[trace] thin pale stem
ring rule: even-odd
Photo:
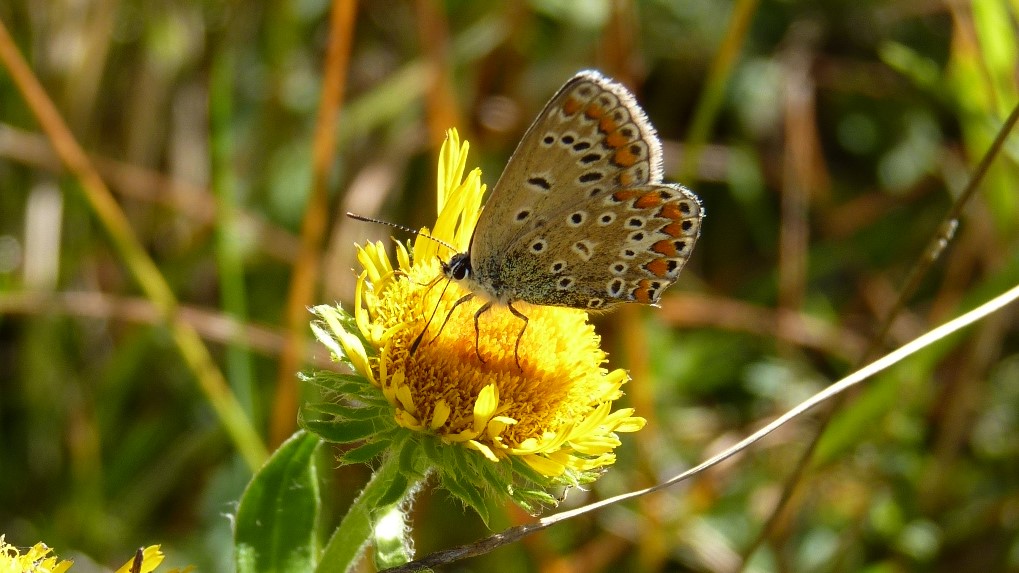
[[[385,510],[401,503],[417,489],[418,481],[405,481],[406,487],[395,504],[388,504],[386,508],[379,507],[379,503],[384,496],[388,498],[389,491],[401,470],[398,456],[389,456],[374,472],[369,482],[348,509],[341,522],[330,538],[321,556],[315,573],[342,573],[353,570],[371,539],[376,521],[382,517]]]

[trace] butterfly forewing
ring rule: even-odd
[[[661,151],[657,136],[631,95],[624,87],[591,70],[578,74],[564,85],[545,107],[525,134],[495,187],[478,222],[471,245],[472,260],[476,274],[484,274],[489,263],[521,237],[545,226],[556,227],[558,218],[569,210],[620,188],[661,182]]]

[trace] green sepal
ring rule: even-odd
[[[385,507],[400,501],[406,496],[407,490],[410,483],[406,474],[402,472],[398,472],[393,478],[386,490],[379,499],[377,503],[377,507]]]
[[[338,460],[341,464],[346,465],[361,463],[366,463],[377,457],[388,449],[390,445],[389,440],[377,440],[361,445],[342,453],[338,456]]]
[[[315,434],[327,441],[335,443],[350,443],[365,440],[374,436],[378,433],[379,420],[347,420],[343,419],[325,420],[312,420],[301,416],[298,421],[302,427]]]
[[[463,483],[447,473],[442,481],[443,486],[456,498],[476,512],[486,526],[488,526],[490,516],[486,501],[480,491],[471,484]]]

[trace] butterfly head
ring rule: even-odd
[[[458,281],[462,281],[470,278],[472,274],[473,270],[470,259],[470,252],[456,254],[447,262],[442,262],[442,270],[445,277],[452,280]]]

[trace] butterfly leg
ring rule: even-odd
[[[521,319],[524,323],[518,335],[515,345],[515,353],[514,353],[516,364],[519,370],[522,370],[519,359],[519,348],[520,342],[526,330],[529,321],[528,317],[512,306],[512,303],[508,303],[508,307],[513,315]]]
[[[481,357],[479,346],[480,333],[479,322],[479,316],[492,308],[492,302],[487,302],[474,314],[474,323],[476,334],[475,349],[476,347],[476,355],[481,363],[485,363],[487,361]]]
[[[432,338],[431,342],[434,342],[438,338],[454,312],[459,305],[472,299],[475,295],[469,293],[456,301],[448,312],[446,317],[440,326],[440,328],[436,335]],[[427,325],[420,335],[419,334],[411,348],[412,353],[418,347],[426,332],[427,332]],[[429,323],[432,322],[430,318]]]

